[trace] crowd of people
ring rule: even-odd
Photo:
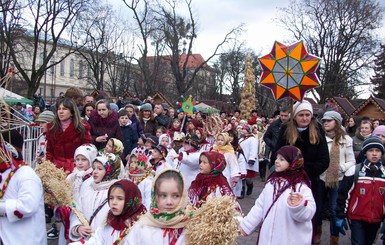
[[[59,232],[55,222],[47,234],[48,239],[58,239],[60,244],[182,244],[187,243],[186,226],[191,215],[186,207],[190,205],[197,210],[211,197],[229,196],[235,203],[240,234],[247,236],[259,228],[258,244],[320,244],[322,233],[322,221],[327,214],[330,220],[330,244],[338,244],[339,233],[343,233],[348,220],[352,231],[352,244],[373,244],[385,215],[385,173],[384,160],[385,126],[368,118],[343,118],[337,111],[327,111],[321,115],[314,115],[312,106],[308,101],[296,102],[291,108],[284,106],[271,117],[262,117],[254,109],[250,118],[241,118],[240,111],[210,116],[196,110],[190,116],[181,109],[172,109],[165,103],[155,104],[150,96],[142,102],[136,97],[127,104],[122,98],[115,100],[85,95],[78,88],[71,88],[60,96],[50,110],[30,109],[30,116],[17,104],[14,109],[41,126],[43,133],[38,141],[35,163],[40,164],[48,160],[64,171],[72,185],[71,193],[77,212],[67,212],[67,217],[59,216],[63,223]],[[34,218],[20,207],[29,200],[4,194],[4,185],[8,185],[10,172],[25,168],[11,160],[4,159],[2,164],[6,164],[1,178],[3,199],[0,203],[0,221],[8,225],[15,221],[10,212],[21,221]],[[257,175],[266,184],[249,213],[244,218],[238,200],[253,194],[253,183]],[[37,206],[42,195],[41,184],[37,183],[38,187],[18,190],[16,186],[13,192],[32,191]],[[1,229],[0,236],[4,244],[11,244],[18,239]],[[45,206],[46,222],[50,222],[59,207]],[[33,210],[33,215],[42,214],[41,205]],[[37,226],[39,221],[28,220],[25,225]],[[11,201],[21,203],[18,207],[9,207]],[[4,143],[3,150],[10,151],[11,147]]]

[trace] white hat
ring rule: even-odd
[[[75,159],[77,155],[82,155],[87,158],[90,164],[92,164],[96,157],[98,152],[97,153],[97,148],[92,144],[83,144],[76,149],[74,155],[74,157]]]
[[[307,101],[305,100],[301,102],[297,101],[293,106],[293,111],[294,117],[301,111],[306,110],[310,111],[311,115],[313,115],[313,110],[312,105]]]

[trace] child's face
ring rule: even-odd
[[[185,151],[187,151],[192,149],[193,148],[190,144],[186,143],[183,143],[184,152]]]
[[[159,139],[160,135],[164,134],[163,133],[161,129],[157,129],[156,132],[156,137],[158,137]]]
[[[202,136],[199,130],[197,130],[196,129],[195,134],[199,140],[200,138],[201,140]]]
[[[118,187],[116,187],[111,190],[109,198],[109,203],[110,209],[113,215],[116,216],[120,215],[123,211],[125,202],[125,195],[124,190]]]
[[[131,157],[129,165],[129,170],[133,171],[137,169],[138,165],[137,164],[137,157]]]
[[[94,180],[95,183],[100,183],[104,177],[106,173],[106,170],[101,162],[95,161],[93,164],[93,169],[94,169],[92,173]]]
[[[175,179],[164,179],[160,184],[156,191],[156,200],[158,208],[161,212],[169,212],[175,210],[175,209],[181,201],[182,193],[179,191],[178,184]]]
[[[104,152],[107,153],[113,153],[113,143],[111,139],[109,140],[108,141],[104,149]]]
[[[76,167],[79,171],[84,171],[90,168],[90,163],[88,159],[83,155],[82,154],[78,154],[75,159],[75,163]]]
[[[336,126],[336,121],[334,120],[322,120],[322,122],[324,129],[326,132],[330,132],[334,130]]]
[[[365,154],[369,162],[375,163],[377,162],[381,159],[382,153],[378,148],[371,148],[365,153],[367,154]]]
[[[275,171],[278,172],[282,172],[286,170],[289,166],[289,162],[280,154],[277,154],[277,158],[275,162]]]
[[[216,140],[216,144],[219,146],[224,146],[225,145],[225,141],[223,136],[221,135],[219,135]]]
[[[39,125],[42,129],[42,132],[45,133],[48,131],[48,126],[47,128],[48,123],[46,122],[40,122]]]
[[[149,150],[152,149],[153,145],[151,142],[147,141],[146,141],[145,145],[144,143],[145,148]]]
[[[153,159],[158,160],[162,158],[162,157],[161,153],[157,150],[154,149],[152,152],[152,157]]]
[[[160,142],[160,145],[167,147],[169,145],[169,141],[168,137],[163,137]]]
[[[209,174],[211,171],[211,167],[209,161],[207,157],[203,155],[200,156],[199,170],[201,174]]]
[[[129,120],[128,116],[126,115],[124,116],[120,116],[119,119],[119,124],[122,126],[128,125],[127,124]]]
[[[181,123],[179,121],[175,120],[173,123],[173,127],[175,128],[179,128],[179,127]]]

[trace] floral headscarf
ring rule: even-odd
[[[119,155],[123,153],[124,149],[123,143],[118,139],[114,138],[109,139],[112,140],[113,144],[113,150],[116,155]]]
[[[108,212],[107,219],[107,223],[112,226],[116,230],[123,230],[125,227],[134,225],[132,224],[137,221],[140,215],[145,213],[146,209],[142,202],[142,198],[141,193],[136,184],[130,181],[124,179],[118,181],[111,185],[108,191],[108,200],[110,200],[110,196],[112,189],[117,187],[122,189],[125,194],[125,205],[121,214],[117,216],[113,215],[111,211]]]
[[[211,168],[211,175],[218,175],[223,172],[223,171],[226,167],[226,162],[223,154],[222,154],[218,152],[211,151],[209,152],[203,152],[202,151],[201,156],[203,155],[207,157]]]
[[[95,161],[102,163],[102,164],[106,170],[105,176],[103,177],[102,182],[105,181],[113,180],[114,179],[118,179],[121,169],[121,162],[120,158],[118,158],[112,153],[104,153],[96,157]]]
[[[181,172],[177,170],[173,169],[164,169],[158,174],[156,176],[153,182],[151,194],[151,199],[152,199],[150,208],[150,212],[147,212],[139,221],[142,225],[146,225],[154,227],[167,228],[184,228],[189,218],[185,211],[188,201],[187,196],[187,192],[185,188],[185,181],[183,176]],[[170,172],[175,172],[178,177],[182,180],[183,185],[182,189],[183,189],[181,198],[180,202],[174,210],[169,212],[160,212],[157,205],[156,198],[155,188],[159,178],[166,174]]]

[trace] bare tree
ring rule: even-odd
[[[192,0],[183,0],[184,4],[188,12],[188,17],[186,18],[182,17],[178,12],[182,7],[178,5],[177,1],[168,1],[162,1],[159,5],[159,9],[157,12],[157,30],[160,30],[163,35],[167,54],[166,59],[170,62],[171,70],[175,80],[175,86],[179,95],[186,95],[193,85],[201,69],[207,66],[207,64],[212,58],[216,56],[218,51],[222,45],[228,42],[233,35],[239,34],[242,30],[242,25],[231,29],[217,46],[213,53],[209,57],[196,67],[189,67],[189,62],[196,57],[192,54],[192,49],[194,41],[198,37],[197,24],[192,9]]]
[[[95,2],[90,8],[87,13],[82,14],[74,28],[73,34],[76,39],[76,52],[86,63],[90,72],[80,78],[87,78],[89,84],[94,88],[100,90],[106,89],[111,91],[114,96],[117,89],[117,78],[118,70],[121,70],[122,66],[127,65],[123,57],[123,53],[126,52],[122,44],[123,36],[125,32],[125,29],[121,20],[113,9],[111,5],[98,2]]]
[[[49,69],[62,61],[71,51],[71,49],[65,56],[53,58],[63,35],[73,22],[75,22],[78,15],[83,9],[88,0],[76,0],[72,1],[62,0],[28,0],[24,1],[18,0],[0,1],[1,25],[0,36],[9,49],[9,54],[16,69],[19,75],[25,82],[28,88],[27,97],[32,98],[39,86],[42,78]]]
[[[338,95],[352,98],[357,95],[360,91],[355,91],[353,87],[365,83],[364,78],[367,74],[369,63],[373,60],[373,55],[378,43],[373,34],[376,29],[380,27],[382,16],[384,10],[377,1],[369,0],[294,0],[290,2],[289,8],[280,9],[283,13],[278,20],[281,23],[292,33],[295,39],[305,41],[309,52],[322,58],[319,74],[321,86],[315,89],[319,96],[319,100],[322,104],[327,98]]]

